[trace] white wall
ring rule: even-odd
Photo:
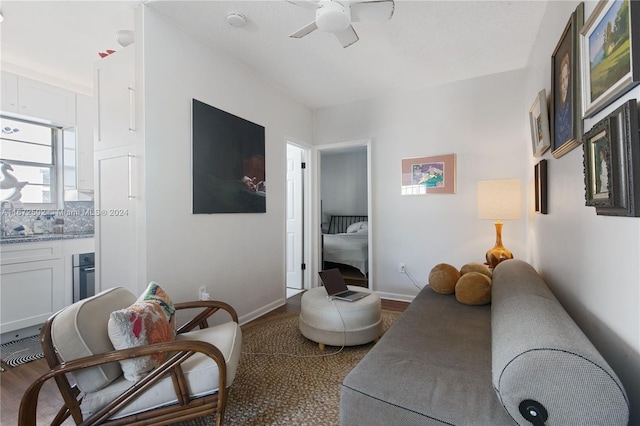
[[[375,276],[374,288],[387,297],[409,300],[419,291],[406,277],[398,272],[398,264],[404,261],[408,270],[423,286],[426,282],[431,268],[442,261],[459,267],[468,262],[483,262],[485,252],[495,244],[495,229],[492,221],[477,220],[477,180],[505,178],[528,178],[530,171],[522,148],[529,140],[528,119],[523,107],[522,70],[447,85],[402,93],[385,98],[318,110],[314,113],[314,143],[318,145],[351,140],[371,138],[372,174],[373,257],[370,264]],[[400,196],[402,158],[450,154],[457,154],[457,194],[450,195]],[[517,221],[504,221],[503,242],[518,258],[525,257],[525,218]]]
[[[594,208],[585,206],[585,196],[582,146],[555,160],[549,152],[543,156],[548,160],[549,215],[530,215],[530,261],[540,272],[566,309],[611,365],[622,381],[630,398],[632,409],[631,424],[640,424],[640,218],[619,218],[596,215]],[[578,5],[577,1],[550,2],[529,61],[526,78],[526,99],[532,104],[539,90],[544,88],[550,93],[551,79],[550,58],[572,13]],[[591,119],[584,120],[585,132],[629,98],[640,98],[640,88],[636,88]],[[585,2],[585,22],[594,8],[597,2]],[[530,169],[535,163],[530,155]]]
[[[351,149],[321,152],[321,189],[322,209],[325,214],[323,220],[328,219],[330,215],[367,215],[368,206],[367,189],[367,155],[366,148],[355,151]]]
[[[200,285],[207,285],[212,298],[225,301],[234,306],[244,321],[284,303],[285,251],[285,183],[286,135],[301,141],[311,141],[312,114],[309,109],[295,102],[243,66],[210,49],[149,8],[144,6],[144,64],[147,237],[147,277],[165,286],[169,294],[178,301],[193,300]],[[192,97],[265,127],[266,139],[267,210],[265,214],[191,214],[191,103]]]

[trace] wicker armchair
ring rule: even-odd
[[[241,335],[237,314],[231,306],[218,301],[199,301],[174,304],[176,310],[200,309],[194,318],[179,328],[174,341],[126,349],[114,350],[109,339],[107,328],[110,312],[127,307],[137,299],[126,289],[121,287],[107,290],[63,309],[51,317],[41,329],[41,342],[50,371],[40,377],[27,390],[22,399],[19,412],[19,426],[35,426],[38,395],[43,384],[50,379],[54,379],[65,403],[51,424],[58,425],[71,416],[77,425],[164,425],[212,414],[216,414],[216,425],[222,425],[227,402],[228,390],[234,379],[240,355]],[[122,374],[119,361],[126,360],[165,352],[166,356],[161,364],[137,382],[128,381]],[[226,311],[232,320],[209,328],[206,319],[218,311]],[[62,341],[66,342],[64,350],[56,345]],[[64,339],[56,336],[56,329],[58,334],[65,334]]]

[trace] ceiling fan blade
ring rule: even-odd
[[[359,40],[359,38],[356,33],[353,27],[350,25],[346,30],[334,33],[337,38],[344,48],[346,48],[350,46]]]
[[[371,21],[380,21],[389,20],[393,16],[395,5],[393,0],[371,0],[373,1],[355,2],[351,3],[351,16],[352,22]]]
[[[318,7],[319,0],[288,0],[286,1],[297,6],[308,9],[317,9]]]
[[[294,38],[301,38],[307,35],[317,29],[316,21],[312,21],[312,22],[308,24],[304,27],[297,31],[291,34],[289,37]]]

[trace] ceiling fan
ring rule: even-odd
[[[316,9],[316,15],[315,20],[289,36],[293,38],[302,38],[317,29],[327,32],[333,33],[345,49],[360,39],[352,26],[353,22],[390,20],[393,15],[395,6],[393,0],[344,1],[332,0],[303,0],[297,1],[289,0],[289,2],[302,7]]]

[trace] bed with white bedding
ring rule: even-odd
[[[323,234],[323,261],[344,264],[357,268],[364,276],[368,276],[368,227],[367,216],[332,216],[328,234]]]

